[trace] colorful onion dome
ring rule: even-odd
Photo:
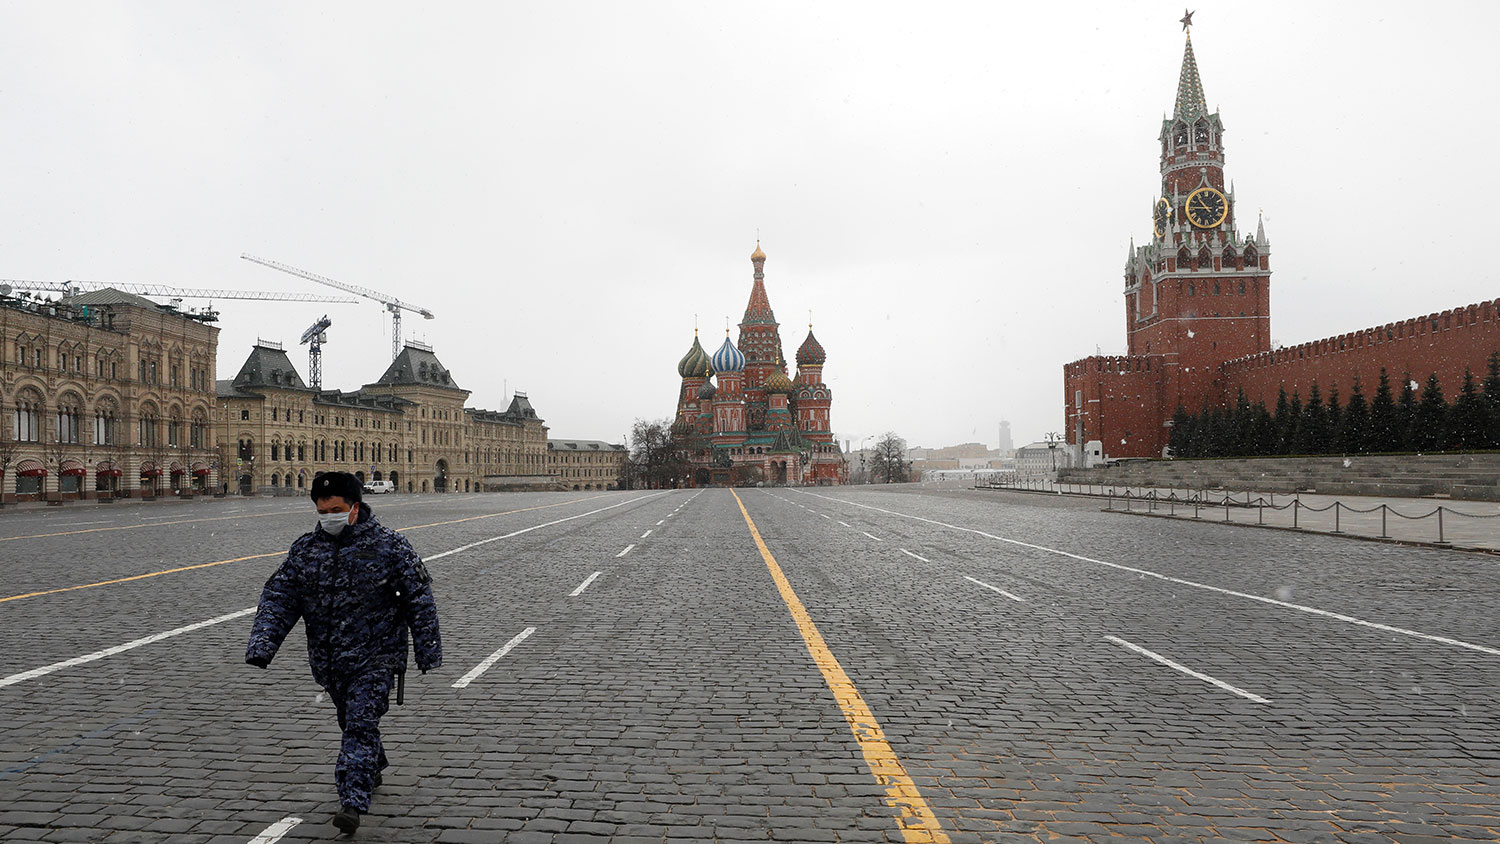
[[[712,380],[706,380],[699,389],[697,394],[700,401],[705,400],[710,400],[717,394],[717,389]]]
[[[826,360],[826,352],[814,335],[810,326],[808,335],[796,353],[796,360],[799,366],[822,366]]]
[[[769,393],[776,393],[783,394],[791,392],[793,388],[793,383],[787,375],[778,370],[773,370],[767,377],[765,381],[765,390]]]
[[[702,347],[696,334],[692,346],[678,364],[679,375],[684,378],[695,377],[706,377],[712,373],[711,366],[708,355]]]
[[[761,249],[759,241],[757,241],[757,245],[755,250],[751,256],[751,261],[760,261],[762,262],[766,260],[766,255]]]
[[[726,336],[724,343],[712,356],[711,363],[714,371],[720,373],[732,372],[737,373],[743,371],[745,366],[745,355],[735,347],[730,338]]]
[[[684,418],[675,421],[670,427],[671,433],[678,436],[685,436],[691,434],[693,430],[693,425],[691,421]]]

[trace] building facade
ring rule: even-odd
[[[1348,393],[1353,383],[1374,384],[1382,367],[1395,379],[1407,374],[1422,380],[1435,373],[1449,395],[1460,386],[1466,368],[1481,374],[1489,354],[1500,349],[1500,301],[1489,301],[1273,351],[1270,341],[1270,243],[1259,220],[1252,235],[1240,229],[1234,189],[1225,185],[1224,125],[1218,113],[1209,113],[1189,33],[1185,47],[1173,110],[1160,127],[1160,192],[1153,205],[1151,238],[1127,254],[1124,293],[1127,352],[1124,356],[1092,356],[1064,365],[1064,402],[1067,441],[1086,462],[1109,458],[1162,456],[1169,440],[1171,419],[1179,406],[1191,413],[1232,403],[1242,391],[1249,401],[1274,404],[1280,391],[1306,394],[1314,383]]]
[[[713,355],[706,354],[697,336],[677,367],[681,382],[672,433],[687,454],[690,469],[685,484],[695,486],[754,483],[827,485],[847,482],[848,468],[831,430],[832,391],[822,378],[827,354],[810,328],[796,355],[797,376],[789,377],[778,326],[764,283],[765,254],[758,244],[751,256],[753,270],[752,291],[741,323],[738,346],[728,337]]]
[[[594,440],[575,440],[549,439],[547,443],[548,468],[550,472],[565,489],[578,490],[616,490],[630,450],[623,445]]]
[[[0,414],[0,496],[4,501],[91,498],[99,495],[136,496],[209,489],[218,479],[214,448],[214,379],[217,333],[212,312],[192,313],[111,288],[49,301],[0,295]]]
[[[363,480],[391,480],[398,492],[472,492],[493,486],[495,477],[546,485],[548,481],[546,427],[524,394],[517,393],[504,413],[464,407],[470,392],[460,387],[429,346],[410,340],[378,379],[352,392],[309,388],[280,344],[262,341],[255,346],[234,378],[217,384],[220,459],[231,467],[229,487],[246,494],[255,492],[289,494],[305,491],[316,473],[333,470],[350,472]]]

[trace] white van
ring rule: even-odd
[[[391,493],[395,491],[394,483],[384,480],[377,481],[369,481],[364,484],[363,489],[366,494],[376,494]]]

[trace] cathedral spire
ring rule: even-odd
[[[1190,31],[1187,36],[1174,108],[1173,118],[1189,121],[1208,114],[1205,97],[1191,42]]]

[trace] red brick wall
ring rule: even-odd
[[[1500,299],[1233,360],[1223,366],[1226,398],[1233,399],[1242,388],[1251,402],[1262,400],[1273,407],[1280,388],[1306,396],[1315,380],[1326,398],[1331,385],[1337,385],[1342,401],[1349,395],[1354,378],[1358,376],[1367,399],[1374,396],[1381,366],[1387,369],[1396,390],[1405,374],[1424,385],[1429,374],[1437,373],[1446,397],[1451,401],[1461,386],[1466,365],[1480,379],[1485,373],[1489,354],[1500,350]]]
[[[1173,400],[1164,416],[1161,408],[1166,405],[1171,379],[1159,356],[1119,356],[1115,357],[1089,357],[1064,366],[1066,440],[1076,445],[1081,420],[1082,441],[1101,439],[1106,457],[1160,457],[1167,433],[1162,424],[1176,407]],[[1081,391],[1081,412],[1077,405],[1075,391]]]

